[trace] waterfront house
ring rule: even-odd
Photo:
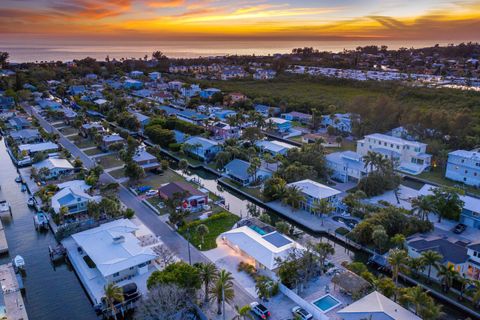
[[[462,200],[464,204],[460,216],[460,222],[464,224],[469,227],[480,229],[480,200],[479,198],[466,195],[460,195],[460,200]],[[424,196],[433,194],[433,190],[435,187],[426,183],[417,193]]]
[[[116,134],[109,134],[111,135],[106,135],[102,137],[101,149],[106,150],[104,151],[108,150],[110,145],[117,143],[125,143],[125,139],[123,139],[120,135]]]
[[[186,151],[192,155],[204,161],[208,162],[212,160],[215,156],[221,149],[221,145],[217,142],[212,140],[201,137],[194,136],[190,138],[184,142],[184,145],[187,145]]]
[[[322,127],[326,128],[330,126],[342,132],[351,133],[352,131],[352,114],[348,113],[342,114],[336,113],[338,114],[330,115],[324,115],[322,116],[321,125]]]
[[[286,132],[290,130],[292,126],[292,122],[289,120],[284,119],[282,118],[272,117],[268,119],[267,118],[266,122],[271,124],[275,130],[276,130],[281,133],[282,133]]]
[[[158,189],[159,193],[159,197],[165,200],[169,200],[176,199],[181,203],[181,208],[184,210],[197,211],[203,209],[203,206],[208,204],[208,194],[201,191],[197,189],[190,184],[183,181],[177,182],[172,182],[162,186]]]
[[[131,71],[129,74],[130,77],[133,78],[139,78],[143,76],[145,74],[141,71],[133,70],[135,71]]]
[[[226,109],[221,109],[213,112],[213,117],[221,120],[224,121],[228,118],[236,115],[238,113],[234,111]]]
[[[193,124],[202,125],[205,120],[208,120],[208,116],[201,114],[189,109],[182,110],[174,108],[167,106],[160,106],[156,108],[164,112],[168,116],[175,116],[180,119],[188,122]]]
[[[154,71],[156,72],[150,72],[148,75],[150,79],[156,81],[160,79],[161,79],[161,74],[162,73]]]
[[[41,175],[41,178],[47,180],[59,178],[61,176],[63,176],[74,173],[74,168],[69,161],[65,159],[55,158],[48,158],[32,165],[32,167],[36,169],[37,175],[44,171],[47,171]]]
[[[26,119],[27,118],[21,117],[15,117],[17,116],[10,118],[8,121],[9,127],[16,130],[20,130],[28,128],[32,126],[31,122]]]
[[[217,93],[221,93],[221,90],[216,88],[209,88],[201,90],[199,94],[202,99],[210,99],[213,95]]]
[[[473,151],[459,150],[455,150],[457,151],[450,152],[448,156],[448,160],[445,175],[446,178],[466,184],[471,186],[480,187],[480,152],[477,150]]]
[[[7,110],[14,109],[15,105],[15,101],[13,97],[1,96],[0,97],[0,110]]]
[[[197,95],[201,92],[201,88],[196,84],[192,84],[189,86],[182,86],[181,90],[181,95],[186,98],[190,98]]]
[[[278,267],[277,263],[278,259],[282,260],[286,259],[289,254],[295,251],[304,250],[302,246],[290,238],[278,232],[273,228],[269,226],[259,226],[255,224],[246,224],[220,234],[221,241],[233,249],[238,254],[247,259],[247,261],[258,269],[273,274]]]
[[[150,247],[143,246],[137,235],[141,229],[129,219],[118,219],[88,230],[74,234],[62,242],[67,250],[69,258],[90,297],[95,304],[101,303],[104,295],[104,287],[109,283],[116,283],[120,287],[126,284],[135,283],[141,293],[145,294],[147,290],[145,284],[146,280],[153,271],[157,270],[153,262],[159,257]]]
[[[124,81],[123,85],[124,89],[131,90],[139,90],[143,87],[143,83],[140,81],[138,80],[128,79]]]
[[[377,291],[375,291],[369,294],[338,311],[336,313],[340,320],[362,320],[366,319],[373,320],[420,320],[422,319],[412,312],[386,297]]]
[[[88,209],[88,203],[92,201],[97,202],[101,200],[101,196],[91,196],[90,194],[86,193],[84,188],[80,186],[75,185],[71,185],[62,189],[52,196],[51,201],[51,206],[55,213],[58,214],[63,206],[68,209],[68,215],[75,215],[79,214],[86,213]]]
[[[395,162],[397,165],[396,169],[403,172],[414,175],[417,175],[429,169],[431,165],[431,155],[426,153],[427,144],[419,142],[406,140],[388,135],[375,133],[365,136],[364,139],[357,141],[357,152],[363,156],[364,156],[370,151],[378,153],[387,158]]]
[[[455,270],[462,274],[467,272],[467,261],[470,259],[467,251],[466,243],[456,238],[449,238],[445,236],[431,235],[425,235],[422,234],[418,235],[414,235],[406,239],[406,244],[407,250],[410,257],[415,258],[421,257],[422,252],[429,251],[435,251],[442,255],[442,259],[439,263],[449,266],[453,266]],[[431,278],[437,278],[437,270],[432,267],[431,274]],[[427,274],[428,270],[426,268],[422,273]]]
[[[466,263],[466,274],[470,279],[479,280],[480,280],[480,243],[475,243],[467,245],[467,254],[469,258],[468,259]]]
[[[342,182],[360,182],[358,181],[367,175],[371,168],[366,168],[363,159],[361,155],[355,152],[351,151],[343,151],[328,154],[325,156],[327,168],[332,171],[331,177],[336,180]]]
[[[227,80],[234,79],[243,78],[247,76],[247,74],[244,69],[240,66],[225,66],[220,75],[221,80]]]
[[[74,96],[76,96],[84,94],[87,90],[85,86],[83,85],[74,85],[69,88],[68,93]]]
[[[141,113],[137,112],[132,112],[132,113],[138,121],[140,124],[140,126],[142,129],[149,124],[151,118]]]
[[[10,133],[10,135],[14,141],[18,143],[25,144],[39,142],[43,139],[42,138],[38,130],[39,129],[21,129],[23,130],[14,131]]]
[[[299,112],[293,111],[292,112],[286,113],[281,114],[281,118],[291,121],[296,121],[301,123],[306,124],[310,123],[312,120],[312,115],[307,114]]]
[[[313,209],[316,203],[323,199],[325,199],[329,202],[334,206],[336,206],[338,202],[338,197],[342,192],[338,190],[309,179],[299,181],[288,184],[288,187],[297,187],[301,192],[305,199],[301,203],[300,207],[304,210],[313,213]]]
[[[225,176],[242,185],[243,186],[247,186],[254,182],[256,178],[259,181],[263,181],[267,179],[272,176],[272,172],[263,168],[259,167],[254,174],[249,172],[250,163],[239,159],[235,159],[230,162],[224,167],[225,172]]]
[[[262,152],[267,152],[274,156],[278,154],[283,155],[285,155],[288,151],[289,150],[296,147],[292,145],[279,141],[274,140],[270,141],[266,140],[260,140],[262,141],[258,141],[254,144],[259,148],[260,148]]]
[[[280,112],[280,108],[276,107],[271,107],[266,105],[258,104],[254,106],[254,110],[262,115],[262,116],[268,118],[266,117],[277,116]]]
[[[210,126],[210,130],[212,133],[215,139],[222,140],[233,138],[239,138],[241,134],[241,132],[240,128],[231,126],[229,124],[222,122],[217,122]]]
[[[59,150],[59,148],[58,144],[51,142],[43,142],[41,143],[29,144],[25,144],[19,145],[18,149],[19,149],[20,152],[26,151],[28,155],[33,156],[35,153],[40,152],[54,152]]]
[[[142,167],[145,171],[152,170],[156,169],[160,167],[160,163],[158,161],[157,157],[147,152],[144,147],[139,147],[141,148],[138,148],[134,155],[133,154],[132,160]]]

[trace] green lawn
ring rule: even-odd
[[[97,148],[93,149],[91,149],[84,151],[85,154],[90,156],[99,154],[104,153],[103,151]]]
[[[171,152],[174,156],[178,157],[178,158],[187,160],[190,165],[194,165],[195,166],[199,165],[204,164],[204,162],[200,160],[192,158],[181,152]]]
[[[179,233],[192,243],[194,246],[203,251],[213,249],[217,247],[216,238],[222,233],[231,229],[236,222],[241,218],[231,213],[223,211],[222,213],[214,215],[202,221],[198,220],[187,224],[179,229]],[[199,224],[203,224],[207,226],[210,232],[204,237],[203,245],[201,238],[197,233],[196,229]],[[189,238],[187,230],[190,226],[190,236]]]
[[[455,181],[451,180],[445,178],[444,174],[445,174],[444,170],[440,168],[435,168],[428,172],[424,172],[419,175],[415,176],[421,179],[428,180],[440,185],[449,186],[455,186],[460,188],[465,191],[476,195],[480,195],[480,190],[463,184],[460,182]]]
[[[161,174],[155,175],[157,174],[148,174],[146,178],[143,179],[138,182],[138,185],[147,185],[152,187],[153,188],[158,188],[163,185],[167,183],[172,182],[185,181],[185,179],[181,176],[172,170],[168,169]]]
[[[125,164],[122,160],[118,159],[116,155],[110,155],[112,154],[96,158],[97,161],[99,165],[100,165],[105,169],[121,166],[122,166]]]
[[[325,152],[328,154],[336,152],[345,151],[356,151],[356,142],[347,140],[343,140],[342,143],[341,147],[337,148],[325,148]]]
[[[78,134],[78,130],[74,128],[70,127],[65,128],[61,129],[60,128],[60,132],[64,135]]]
[[[88,139],[81,138],[79,135],[78,138],[76,136],[75,139],[70,139],[77,147],[81,149],[86,148],[94,147],[96,146],[94,142]]]
[[[224,177],[223,176],[222,180],[228,184],[232,185],[232,186],[237,188],[246,193],[262,201],[266,201],[265,200],[261,191],[259,187],[255,188],[250,188],[241,186],[241,185],[234,181],[228,178]]]
[[[168,212],[167,208],[161,208],[157,205],[160,203],[163,203],[162,199],[158,196],[154,196],[147,199],[145,200],[147,201],[152,205],[159,211],[160,215],[163,215],[168,213]]]
[[[110,171],[109,174],[115,178],[118,179],[125,177],[125,169],[123,168],[115,170],[114,171]]]

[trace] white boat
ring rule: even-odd
[[[18,270],[23,270],[25,267],[25,261],[22,256],[18,255],[13,259],[13,261],[14,267]]]
[[[21,190],[22,192],[26,192],[27,188],[25,184],[22,184]]]
[[[31,207],[34,207],[35,205],[36,200],[35,199],[34,197],[30,197],[27,201],[27,205]]]
[[[10,207],[7,201],[5,200],[1,200],[0,203],[0,213],[3,212],[5,212],[10,211]]]
[[[44,229],[48,229],[48,218],[45,213],[41,212],[37,212],[33,218],[34,219],[34,223],[36,230]]]

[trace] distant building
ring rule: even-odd
[[[149,124],[151,118],[139,112],[132,112],[132,113],[138,121],[140,124],[140,126],[142,129]]]
[[[335,206],[338,201],[338,195],[342,193],[340,191],[325,185],[319,183],[309,179],[299,181],[288,184],[289,187],[295,186],[300,190],[304,197],[304,199],[301,203],[300,208],[311,213],[314,213],[314,208],[316,202],[317,204],[320,200],[325,199],[333,205]]]
[[[150,79],[155,81],[161,79],[161,73],[159,72],[151,72],[150,74],[149,72],[149,77]]]
[[[268,69],[259,69],[253,74],[253,78],[256,80],[269,80],[274,79],[276,75],[276,71]]]
[[[365,167],[365,164],[361,155],[355,152],[351,151],[345,151],[341,152],[336,152],[325,155],[327,168],[332,171],[332,178],[341,182],[345,183],[350,181],[353,182],[357,182],[365,176],[367,175],[370,170],[370,168]]]
[[[55,111],[60,109],[62,106],[59,102],[52,100],[42,99],[37,102],[41,109],[46,110],[51,110]]]
[[[307,114],[299,112],[293,111],[289,113],[285,113],[281,114],[281,118],[291,121],[296,121],[305,124],[310,123],[312,119],[312,115]]]
[[[230,117],[233,116],[234,116],[238,113],[233,110],[223,109],[221,109],[214,112],[213,111],[213,116],[221,120],[225,120]]]
[[[375,133],[365,136],[364,139],[357,141],[357,152],[363,156],[364,156],[370,151],[378,153],[387,158],[395,162],[397,165],[396,169],[400,171],[414,175],[417,175],[429,169],[431,165],[431,155],[426,153],[427,144],[414,141],[410,141],[394,137],[388,135]]]
[[[83,124],[80,128],[80,135],[84,136],[82,137],[87,137],[93,133],[93,132],[97,133],[102,134],[106,133],[106,131],[102,124],[98,122],[91,122],[89,123]]]
[[[123,85],[123,86],[125,89],[138,90],[142,88],[143,87],[143,83],[141,81],[137,80],[128,79],[127,81],[126,79]]]
[[[320,140],[321,140],[321,145],[326,148],[336,148],[341,147],[341,142],[338,142],[336,136],[332,136],[325,133],[326,134],[313,133],[309,133],[302,136],[302,142],[305,143],[315,143]]]
[[[68,92],[72,95],[76,96],[84,94],[87,90],[85,86],[81,85],[75,85],[70,87]]]
[[[352,114],[348,113],[344,114],[324,115],[322,116],[321,125],[322,127],[326,128],[330,126],[342,132],[351,133],[352,131]]]
[[[110,145],[117,143],[123,143],[126,141],[120,135],[116,134],[110,134],[112,135],[107,135],[103,136],[102,140],[102,144],[101,146],[103,150],[108,150]]]
[[[254,106],[254,110],[262,115],[262,116],[267,118],[268,117],[277,116],[280,112],[280,108],[276,107],[271,107],[266,105],[258,104]]]
[[[266,120],[266,122],[272,124],[276,130],[282,133],[286,132],[290,130],[292,126],[292,122],[289,120],[287,120],[282,118],[272,117]]]
[[[230,162],[224,167],[225,172],[225,176],[242,185],[243,186],[247,186],[256,181],[255,180],[263,181],[267,179],[272,176],[272,172],[267,170],[260,167],[256,170],[255,174],[249,173],[250,163],[239,159],[235,159]]]
[[[136,70],[129,73],[129,75],[130,77],[135,78],[139,78],[143,76],[145,74],[141,71],[138,71]]]
[[[217,93],[221,93],[221,90],[216,88],[208,88],[203,90],[199,92],[199,94],[201,98],[206,99],[210,99],[213,95]]]
[[[480,152],[476,151],[457,150],[449,153],[445,177],[452,180],[461,182],[467,185],[478,187],[480,187]]]
[[[247,96],[241,93],[237,92],[232,92],[225,96],[224,99],[225,103],[230,104],[228,105],[233,105],[233,104],[245,101],[247,98]]]
[[[212,133],[215,139],[223,140],[228,139],[235,138],[239,138],[241,133],[241,129],[237,127],[233,127],[226,123],[222,122],[217,122],[210,126],[210,130]]]
[[[272,140],[274,141],[262,140],[257,142],[256,141],[255,145],[260,148],[263,152],[267,152],[274,156],[278,154],[283,155],[285,155],[288,151],[289,150],[296,147],[292,145],[283,142]]]
[[[0,96],[0,110],[9,110],[14,108],[15,106],[15,101],[13,97],[10,97]]]

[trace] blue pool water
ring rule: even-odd
[[[259,234],[263,236],[264,235],[267,233],[262,229],[260,227],[253,225],[254,226],[249,226],[250,228]]]
[[[314,305],[324,312],[326,312],[330,310],[339,305],[340,305],[340,302],[336,299],[330,295],[326,295],[313,302]]]

